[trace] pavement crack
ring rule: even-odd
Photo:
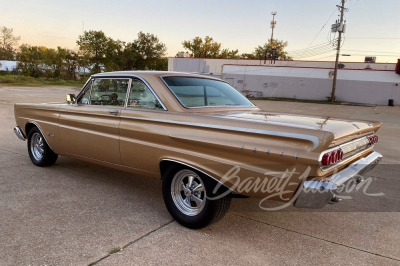
[[[255,219],[240,215],[239,214],[231,213],[233,215],[239,217],[256,222],[263,224],[290,232],[308,237],[323,241],[328,242],[332,244],[337,245],[348,248],[358,251],[373,255],[392,260],[398,262],[400,262],[400,260],[398,259],[387,256],[373,252],[365,250],[351,246],[322,238],[315,236],[299,232],[283,227],[272,224]]]
[[[28,157],[28,155],[26,154],[21,154],[17,152],[8,150],[6,149],[0,148],[0,150],[15,154],[16,155],[18,155]]]
[[[151,231],[150,231],[147,233],[132,241],[120,248],[124,250],[131,245],[132,245],[147,237],[161,229],[167,226],[175,221],[176,220],[172,220],[165,223]],[[102,257],[96,261],[88,264],[88,266],[93,266],[102,261],[113,255],[115,253],[110,252],[110,253]]]

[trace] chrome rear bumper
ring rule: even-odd
[[[26,139],[26,138],[23,132],[20,127],[16,126],[15,128],[14,126],[14,132],[19,139],[23,141],[27,140]]]
[[[337,190],[351,180],[355,180],[358,184],[362,179],[362,175],[373,169],[378,164],[382,158],[381,154],[377,152],[374,152],[367,156],[353,163],[346,168],[330,177],[325,182],[311,181],[305,181],[303,187],[294,204],[295,207],[316,209],[324,207],[330,201],[335,198]]]

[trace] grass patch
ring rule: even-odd
[[[264,97],[259,97],[255,98],[249,98],[249,100],[262,100],[277,101],[292,102],[309,103],[324,104],[341,105],[342,103],[343,102],[335,101],[333,104],[330,100],[324,101],[311,100],[301,99],[284,98],[280,98],[270,97],[272,98]]]
[[[123,248],[115,248],[109,252],[110,255],[122,252],[123,250]]]
[[[1,85],[12,86],[32,86],[36,87],[43,86],[52,86],[56,85],[61,86],[70,86],[79,87],[83,86],[86,80],[78,80],[80,81],[68,80],[68,81],[61,79],[38,78],[28,77],[30,76],[9,75],[3,75],[5,76],[0,76],[0,87]]]

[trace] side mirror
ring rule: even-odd
[[[76,102],[76,98],[75,94],[68,94],[67,93],[66,98],[67,103],[71,104],[75,104]]]

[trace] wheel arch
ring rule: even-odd
[[[205,175],[219,183],[228,189],[231,189],[225,185],[225,184],[221,182],[216,178],[202,170],[197,167],[192,166],[190,163],[184,162],[178,160],[172,159],[161,159],[159,167],[160,167],[161,179],[163,178],[164,174],[171,166],[175,165],[180,166],[184,166],[189,168],[193,170],[201,173]]]
[[[27,122],[25,126],[25,133],[27,137],[28,137],[30,130],[35,127],[39,127],[38,126],[31,122]]]
[[[38,124],[38,123],[32,121],[28,121],[25,126],[25,133],[27,138],[29,137],[29,133],[34,127],[38,128],[42,135],[45,140],[46,144],[50,147],[51,150],[53,150],[46,137],[46,136]]]

